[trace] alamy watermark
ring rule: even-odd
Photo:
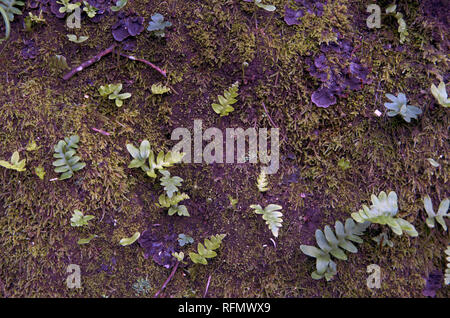
[[[215,127],[207,128],[204,132],[202,120],[194,120],[193,137],[189,130],[183,127],[174,129],[171,135],[171,140],[180,140],[172,149],[173,152],[184,152],[183,163],[226,163],[230,164],[237,163],[250,163],[254,164],[258,163],[258,158],[260,163],[267,166],[263,168],[267,174],[273,174],[277,172],[279,167],[279,128],[273,128],[269,129],[265,128],[249,128],[245,130],[241,128],[226,128],[225,133],[221,130]],[[268,148],[269,132],[270,134],[270,153],[269,155]],[[203,141],[209,141],[209,142],[203,149]],[[246,149],[247,139],[248,141],[248,155]]]
[[[380,289],[381,287],[381,267],[375,264],[370,264],[367,268],[367,273],[371,274],[367,277],[367,287],[371,289],[375,289],[373,288]]]
[[[66,270],[70,275],[69,274],[66,280],[66,284],[69,289],[77,288],[81,288],[81,273],[80,266],[76,264],[69,264]]]

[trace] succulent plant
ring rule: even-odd
[[[397,97],[391,94],[386,94],[386,96],[392,103],[385,103],[384,106],[389,110],[387,114],[390,118],[398,115],[401,115],[406,122],[411,122],[411,119],[417,119],[418,115],[422,114],[422,110],[418,107],[409,105],[405,94],[399,93]]]
[[[426,223],[428,227],[433,228],[435,227],[435,222],[439,223],[446,232],[447,230],[447,226],[444,217],[449,217],[450,215],[447,213],[449,209],[450,200],[447,198],[441,201],[437,213],[434,212],[432,203],[431,199],[427,194],[423,199],[424,207],[427,214],[428,214],[428,218],[426,219]]]
[[[437,87],[433,84],[432,83],[431,90],[431,91],[433,95],[438,102],[438,103],[444,107],[450,107],[450,100],[446,91],[446,87],[445,83],[441,81],[438,87]]]
[[[15,7],[16,6],[23,6],[26,4],[25,3],[21,1],[9,0],[0,0],[0,14],[2,17],[5,24],[5,34],[4,38],[0,38],[0,43],[3,41],[8,39],[10,35],[10,24],[14,19],[14,15],[20,15],[22,14],[21,10]]]
[[[414,226],[405,220],[400,218],[395,218],[398,212],[397,195],[395,192],[391,191],[388,196],[383,190],[378,197],[373,194],[371,195],[372,205],[369,207],[363,204],[363,208],[356,212],[351,214],[352,218],[358,223],[362,223],[367,221],[383,225],[387,224],[397,235],[402,235],[403,231],[407,234],[413,237],[418,236],[418,234]]]

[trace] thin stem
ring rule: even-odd
[[[164,283],[160,290],[154,295],[154,298],[157,298],[159,295],[164,289],[173,277],[177,269],[180,262],[179,263],[178,259],[174,267],[174,268],[171,273],[167,279]]]

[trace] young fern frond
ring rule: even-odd
[[[266,192],[268,189],[268,185],[267,174],[266,174],[264,169],[262,169],[257,179],[257,186],[259,191],[262,192]]]
[[[83,162],[79,162],[81,158],[79,156],[75,156],[78,146],[79,138],[77,135],[70,136],[70,138],[66,136],[64,140],[60,140],[54,148],[55,153],[53,157],[58,159],[52,163],[56,168],[53,170],[58,173],[62,173],[58,180],[64,180],[69,178],[73,176],[73,173],[82,169],[87,165]]]
[[[418,233],[412,224],[403,219],[393,217],[398,214],[397,196],[395,192],[391,191],[388,196],[383,190],[378,196],[371,194],[372,204],[369,209],[369,207],[365,205],[357,212],[351,214],[352,218],[358,223],[362,223],[367,221],[383,225],[387,224],[392,229],[395,234],[400,235],[404,232],[408,235],[413,237],[418,236]]]
[[[301,251],[308,256],[316,258],[316,270],[311,275],[313,279],[318,279],[325,278],[328,282],[337,272],[336,267],[336,263],[331,260],[331,256],[341,260],[348,260],[344,250],[354,254],[358,251],[356,247],[353,243],[361,243],[364,241],[358,236],[361,236],[370,224],[370,222],[365,222],[357,225],[352,219],[348,218],[345,223],[345,227],[339,220],[335,224],[335,234],[332,230],[329,225],[325,226],[323,233],[320,229],[316,230],[315,235],[318,248],[314,246],[302,245],[300,247]]]
[[[223,239],[225,238],[226,234],[217,234],[219,235],[212,236],[208,239],[204,239],[204,244],[198,243],[197,249],[198,253],[190,252],[189,256],[192,262],[201,264],[208,265],[207,258],[212,258],[218,255],[214,250],[218,249],[221,245]]]
[[[259,205],[250,205],[250,208],[254,209],[256,214],[261,214],[266,223],[274,236],[278,237],[279,228],[281,228],[283,220],[282,219],[283,214],[278,211],[282,209],[282,206],[274,204],[270,204],[265,208],[264,209]]]
[[[449,208],[450,200],[447,198],[441,201],[437,213],[434,212],[432,203],[431,199],[427,194],[423,199],[425,211],[427,212],[428,216],[427,220],[426,218],[426,223],[428,227],[433,228],[435,227],[435,222],[439,223],[446,232],[447,230],[447,226],[444,217],[449,217],[450,215],[447,213]]]
[[[18,151],[15,151],[12,155],[10,159],[10,162],[4,161],[6,160],[0,160],[0,166],[2,166],[8,169],[16,170],[17,171],[21,172],[26,170],[25,166],[26,164],[26,159],[24,159],[20,160],[19,153]]]
[[[224,95],[218,95],[218,98],[219,104],[215,103],[211,104],[214,111],[222,117],[223,116],[227,116],[230,112],[234,111],[234,109],[231,105],[237,102],[237,99],[235,99],[238,95],[238,89],[239,83],[235,82],[229,89],[224,91]]]

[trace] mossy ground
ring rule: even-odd
[[[118,244],[120,239],[145,230],[150,224],[173,225],[173,232],[189,234],[198,242],[212,234],[227,233],[218,256],[206,266],[189,266],[178,270],[162,295],[166,297],[202,297],[210,275],[209,297],[421,297],[427,274],[434,269],[444,270],[444,250],[449,237],[439,229],[427,229],[421,198],[428,193],[435,202],[449,195],[449,129],[448,110],[435,104],[429,88],[439,74],[448,81],[448,26],[425,14],[420,1],[404,1],[399,7],[409,28],[408,43],[400,46],[395,19],[383,18],[381,29],[369,30],[365,25],[367,1],[340,0],[329,1],[322,16],[306,15],[299,26],[288,26],[283,20],[285,0],[271,0],[279,8],[273,14],[242,1],[134,1],[126,5],[148,20],[153,13],[160,12],[173,24],[165,39],[155,39],[145,31],[137,37],[137,56],[147,59],[169,71],[167,83],[174,89],[173,94],[156,97],[149,92],[151,85],[165,80],[158,73],[144,64],[109,55],[65,82],[49,67],[48,60],[55,54],[63,54],[73,68],[114,43],[110,29],[116,17],[106,17],[96,24],[84,19],[79,34],[89,35],[89,40],[81,45],[67,41],[64,21],[46,14],[47,24],[29,32],[22,31],[22,17],[15,17],[11,39],[0,46],[0,158],[7,159],[17,149],[27,160],[27,171],[22,173],[0,169],[0,294],[4,297],[135,297],[132,285],[141,277],[147,278],[152,288],[147,296],[154,295],[171,272],[145,257],[138,243],[124,248]],[[187,164],[170,170],[184,179],[183,189],[192,198],[186,202],[191,218],[170,216],[155,205],[162,188],[140,171],[126,168],[131,159],[124,145],[148,139],[155,150],[168,149],[174,144],[169,135],[175,127],[193,128],[193,119],[203,119],[203,127],[272,127],[262,105],[263,101],[274,123],[281,129],[280,170],[269,178],[270,191],[260,195],[255,185],[259,167],[250,164],[222,165]],[[420,234],[419,238],[393,237],[394,248],[380,248],[370,239],[381,231],[374,225],[364,238],[358,253],[338,263],[338,274],[331,283],[310,278],[315,262],[300,252],[299,245],[313,243],[314,230],[346,218],[369,200],[370,194],[393,190],[399,195],[400,215],[415,225]],[[318,52],[320,44],[331,40],[336,29],[357,47],[354,53],[371,71],[372,82],[326,109],[316,107],[309,98],[319,83],[309,75],[304,60]],[[53,146],[62,138],[77,133],[81,138],[79,152],[87,167],[67,181],[49,181],[57,176],[52,167]],[[403,92],[424,111],[419,120],[408,124],[400,120],[373,115],[376,109],[383,110],[384,94]],[[277,203],[283,206],[284,222],[275,246],[270,239],[272,235],[261,218],[250,210],[249,204]],[[237,79],[241,82],[239,102],[231,116],[220,118],[212,111],[211,102]],[[98,96],[97,89],[100,85],[121,82],[132,97],[120,108]],[[82,288],[69,290],[65,285],[68,264],[80,264],[82,271]],[[366,266],[377,263],[382,269],[382,289],[366,288]],[[96,216],[88,229],[70,227],[70,216],[75,208]],[[40,54],[34,59],[25,61],[20,54],[26,39],[33,39]],[[78,246],[77,240],[92,233],[99,235],[89,245]],[[46,172],[45,180],[39,180],[33,169],[41,164]],[[342,158],[349,160],[352,168],[343,171],[336,163]],[[30,152],[24,149],[34,139],[40,148]],[[426,158],[438,159],[440,168],[431,167]],[[449,289],[441,288],[437,297],[449,297]],[[235,208],[230,207],[228,195],[239,200]],[[92,127],[109,132],[110,136],[99,134]],[[250,64],[243,71],[242,62]]]

